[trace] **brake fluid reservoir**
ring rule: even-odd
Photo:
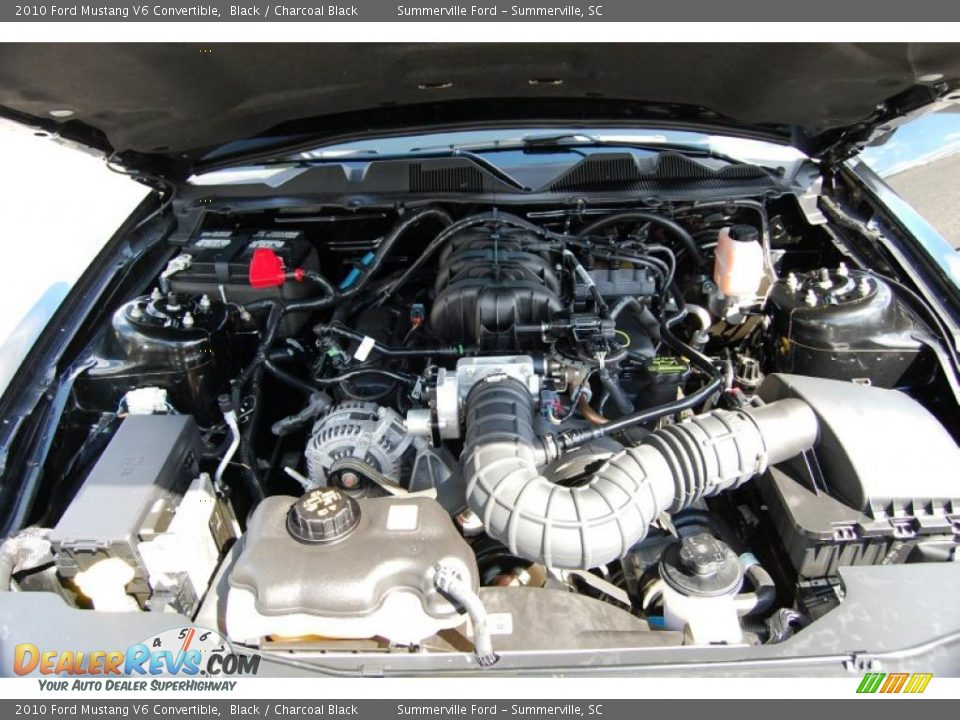
[[[664,623],[668,629],[682,631],[686,629],[695,644],[742,643],[742,634],[735,599],[743,580],[743,570],[738,558],[728,545],[708,533],[698,533],[683,538],[666,549],[661,557],[659,569],[663,585]]]
[[[763,251],[756,228],[748,225],[734,225],[720,230],[715,256],[714,273],[714,281],[722,294],[729,298],[743,298],[757,295],[764,276]]]

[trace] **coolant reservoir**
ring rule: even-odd
[[[714,273],[714,282],[722,293],[729,298],[742,298],[758,294],[764,275],[763,250],[757,229],[748,225],[734,225],[720,230],[715,256]]]
[[[234,641],[256,641],[265,636],[348,638],[383,637],[400,644],[411,644],[447,628],[459,626],[467,619],[433,585],[437,565],[451,568],[476,592],[480,583],[474,553],[458,533],[447,512],[433,499],[418,497],[352,498],[334,487],[320,487],[299,498],[273,496],[262,501],[250,519],[240,555],[230,574],[225,620],[227,635]]]

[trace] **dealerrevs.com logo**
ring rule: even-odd
[[[52,676],[69,677],[74,679],[41,681],[46,689],[56,690],[99,689],[125,690],[170,689],[230,689],[236,683],[221,683],[222,688],[211,682],[178,684],[152,682],[148,685],[147,679],[164,677],[209,678],[248,676],[257,675],[261,657],[255,654],[235,653],[227,640],[214,631],[194,626],[169,630],[123,649],[82,651],[41,648],[31,643],[22,643],[15,646],[13,671],[20,676]],[[116,676],[145,679],[137,681],[115,680]]]
[[[916,694],[923,693],[933,676],[933,673],[884,673],[877,672],[866,674],[862,679],[856,693],[865,694],[881,693],[886,694]]]

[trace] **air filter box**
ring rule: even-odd
[[[795,397],[808,403],[819,419],[820,435],[815,450],[773,469],[758,484],[797,571],[806,578],[833,575],[839,565],[902,563],[919,545],[937,545],[949,556],[960,540],[960,484],[955,471],[960,465],[960,449],[941,423],[922,406],[904,393],[846,382],[801,376],[774,374],[767,378],[758,393],[766,402]]]

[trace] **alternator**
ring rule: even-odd
[[[335,461],[345,458],[356,458],[369,465],[381,474],[399,484],[404,457],[408,449],[428,442],[423,438],[415,438],[407,433],[403,418],[393,410],[366,402],[344,402],[331,408],[314,426],[305,451],[309,478],[314,487],[328,485],[328,471]]]

